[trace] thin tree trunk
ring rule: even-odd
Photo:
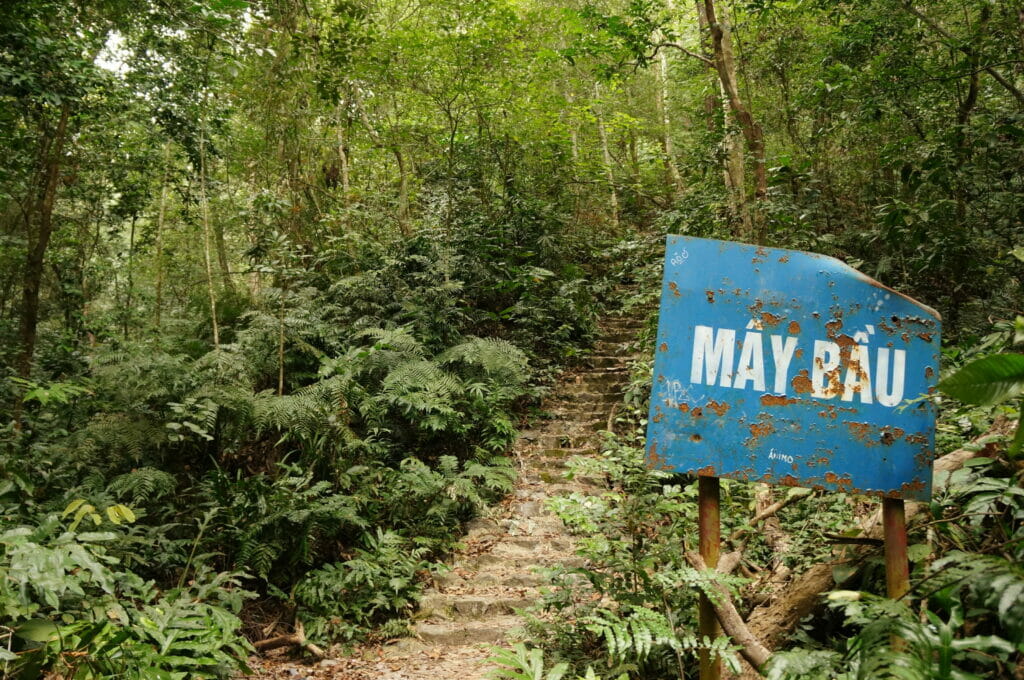
[[[569,128],[571,147],[571,155],[572,167],[571,171],[573,206],[573,227],[578,226],[580,219],[580,211],[581,195],[578,172],[579,162],[579,145],[577,128],[574,121],[570,121]]]
[[[682,177],[675,160],[675,152],[672,137],[672,125],[668,107],[669,77],[668,57],[665,51],[661,50],[659,54],[658,84],[657,93],[657,104],[661,126],[661,139],[665,165],[669,181],[676,195],[682,194],[685,188]]]
[[[724,161],[723,170],[724,180],[726,185],[730,211],[736,224],[740,225],[738,236],[742,238],[749,238],[754,229],[750,206],[746,194],[746,187],[744,155],[739,133],[732,127],[729,109],[722,107]],[[721,101],[727,101],[727,97],[720,82]]]
[[[408,170],[405,157],[400,147],[394,146],[392,150],[399,168],[400,177],[399,186],[398,209],[398,221],[400,230],[403,236],[407,238],[411,236],[411,232],[409,212],[409,189]]]
[[[170,160],[170,143],[165,143],[164,150],[164,170],[161,185],[161,194],[158,213],[157,226],[155,238],[156,262],[155,318],[155,326],[159,332],[161,325],[161,315],[162,311],[164,274],[163,261],[163,232],[166,212],[167,188]]]
[[[129,336],[131,314],[131,310],[133,302],[133,282],[134,256],[137,215],[133,214],[131,220],[127,272],[127,278],[124,315],[122,318],[122,325],[123,337],[126,341]]]
[[[614,228],[618,231],[619,225],[619,201],[615,181],[612,156],[610,152],[607,134],[599,108],[600,91],[598,86],[595,82],[594,89],[595,104],[594,109],[602,150],[603,164],[610,193],[611,221]]]
[[[25,380],[30,376],[36,341],[39,310],[39,298],[46,251],[53,231],[53,212],[61,165],[61,157],[66,139],[70,110],[69,104],[65,102],[62,106],[59,122],[53,135],[44,140],[41,157],[42,179],[39,194],[33,209],[26,213],[25,219],[28,248],[23,284],[23,300],[19,331],[21,350],[17,364],[18,375]],[[33,233],[32,224],[33,212],[38,215],[38,229]],[[14,420],[20,424],[20,412]]]
[[[726,194],[729,218],[732,225],[739,225],[738,235],[750,234],[753,230],[749,208],[745,194],[745,172],[742,149],[737,141],[735,132],[731,128],[729,110],[724,103],[727,99],[723,86],[715,71],[719,94],[706,96],[704,107],[709,131],[713,131],[715,127],[714,117],[717,110],[722,112],[722,173]],[[710,31],[705,6],[703,0],[696,0],[696,5],[701,42],[702,56],[706,58],[706,62],[714,71],[713,51],[706,38]]]
[[[704,0],[705,16],[711,32],[714,60],[725,97],[739,125],[746,143],[747,150],[753,159],[755,171],[753,226],[758,240],[763,240],[763,223],[756,204],[767,196],[767,182],[764,139],[762,130],[741,98],[738,89],[734,59],[729,28],[724,13],[716,9],[714,0]],[[740,237],[749,238],[755,235],[744,225],[744,233]]]
[[[234,295],[236,289],[232,280],[225,241],[223,224],[223,220],[216,220],[213,225],[213,233],[214,239],[220,271],[222,284],[224,288],[229,294]]]
[[[200,170],[200,194],[202,219],[204,239],[204,260],[207,279],[207,285],[210,307],[211,319],[214,347],[219,350],[220,346],[220,340],[217,316],[217,297],[215,287],[212,261],[211,244],[211,233],[206,186],[205,133],[205,129],[201,129],[199,140]],[[205,120],[200,124],[205,128]]]
[[[337,130],[337,151],[339,159],[342,190],[343,192],[343,203],[348,208],[350,197],[350,178],[349,157],[346,149],[345,132],[340,105],[339,108]]]
[[[279,365],[278,376],[278,396],[282,396],[284,392],[285,372],[285,325],[284,321],[286,308],[285,305],[285,293],[283,287],[280,292],[279,317],[278,350],[278,361]]]
[[[361,101],[356,97],[355,102],[362,120],[367,131],[374,143],[381,147],[390,149],[395,157],[398,165],[400,174],[399,185],[398,221],[400,230],[404,237],[411,237],[411,228],[409,222],[409,186],[407,161],[399,144],[385,144],[380,134],[372,124]]]

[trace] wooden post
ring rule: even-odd
[[[902,498],[883,498],[883,511],[884,545],[887,587],[888,597],[892,599],[901,599],[909,590],[909,563],[907,549],[907,539],[904,502]]]
[[[700,476],[698,482],[699,552],[708,568],[715,569],[718,564],[720,548],[720,484],[718,478]],[[721,631],[712,604],[707,596],[702,593],[699,600],[699,632],[701,636],[713,640],[719,636]],[[721,676],[721,659],[706,649],[699,652],[700,680],[719,680]]]

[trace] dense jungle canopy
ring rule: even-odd
[[[697,678],[699,655],[752,664],[749,639],[697,635],[696,594],[724,595],[772,656],[762,670],[774,678],[1024,678],[1024,500],[1017,399],[1024,385],[1024,52],[1024,4],[1016,0],[124,0],[19,0],[0,3],[0,657],[4,677],[145,678],[225,677],[243,671],[276,634],[298,659],[344,653],[408,635],[422,594],[460,544],[465,527],[516,489],[513,445],[521,432],[553,417],[544,404],[559,378],[592,364],[603,318],[637,319],[636,355],[586,471],[606,486],[600,501],[571,495],[551,506],[581,542],[578,566],[556,573],[518,647],[491,663],[507,678]],[[951,465],[910,523],[911,594],[888,601],[876,537],[855,537],[875,499],[723,482],[723,534],[741,555],[735,574],[719,575],[686,564],[697,532],[694,479],[647,470],[642,458],[665,234],[734,240],[832,255],[941,312],[947,397],[941,399],[935,456]],[[779,617],[767,605],[793,596],[804,587],[802,617]]]

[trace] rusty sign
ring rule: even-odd
[[[935,391],[941,342],[939,313],[875,281],[838,260],[811,253],[681,236],[668,236],[648,429],[648,464],[698,475],[924,500],[930,497],[935,412],[931,400],[917,398]]]

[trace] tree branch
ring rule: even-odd
[[[735,642],[741,646],[740,653],[754,668],[760,669],[767,663],[771,656],[771,652],[756,638],[747,626],[733,604],[727,588],[722,584],[715,582],[712,586],[718,594],[718,602],[712,601],[712,606],[724,632],[730,636]],[[686,557],[692,567],[706,572],[708,568],[701,555],[693,552],[687,552]]]
[[[902,0],[901,5],[906,11],[919,19],[934,32],[952,44],[957,49],[972,58],[976,58],[976,51],[971,47],[964,45],[962,41],[957,39],[939,24],[921,11],[908,0]],[[1024,94],[991,66],[986,66],[982,69],[991,75],[994,79],[1014,96],[1020,104],[1024,104]]]
[[[796,489],[781,500],[774,503],[755,515],[748,523],[749,526],[736,529],[729,537],[729,540],[734,542],[750,531],[757,524],[774,515],[787,506],[792,504],[809,496],[813,493],[811,489]]]
[[[706,65],[713,68],[715,67],[713,60],[700,54],[690,50],[677,43],[669,42],[666,41],[655,45],[655,50],[651,57],[652,58],[656,56],[661,47],[670,47],[676,49],[684,54],[700,61]]]
[[[294,632],[290,634],[286,634],[277,636],[263,640],[256,641],[253,645],[256,650],[263,652],[287,646],[298,646],[303,648],[318,658],[322,659],[326,657],[326,652],[314,644],[307,640],[304,631],[304,626],[301,620],[296,619]]]

